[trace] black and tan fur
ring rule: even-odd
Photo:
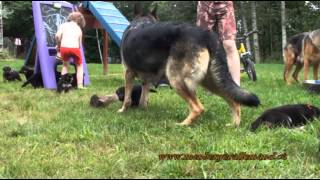
[[[310,32],[310,34],[305,37],[303,41],[302,52],[302,56],[304,64],[304,80],[307,80],[308,78],[309,70],[310,66],[314,65],[313,66],[313,78],[314,80],[318,80],[318,70],[320,62],[320,29]]]
[[[299,82],[299,80],[298,75],[303,66],[303,60],[301,56],[301,54],[303,39],[310,33],[305,32],[304,33],[300,33],[293,36],[289,39],[286,45],[283,50],[284,64],[284,79],[287,84],[291,84],[290,75],[291,71],[294,66],[296,66],[296,67],[292,76],[295,81]]]
[[[306,104],[291,104],[289,105],[285,105],[273,108],[267,110],[251,124],[251,131],[255,131],[258,127],[262,125],[266,125],[268,128],[283,127],[292,128],[302,126],[308,124],[306,123],[312,121],[316,118],[319,118],[320,114],[320,109],[314,106]]]
[[[228,103],[232,110],[232,117],[235,124],[239,127],[240,121],[240,104],[251,106],[258,106],[260,102],[257,96],[241,89],[232,79],[228,69],[225,51],[216,33],[210,32],[195,26],[183,23],[165,22],[157,22],[156,10],[155,9],[146,15],[142,14],[142,10],[136,6],[135,11],[136,16],[124,33],[121,45],[121,57],[125,67],[125,96],[123,106],[118,112],[125,112],[131,103],[131,94],[133,86],[133,81],[135,77],[139,77],[143,82],[142,93],[139,104],[140,107],[146,107],[147,103],[149,89],[151,84],[158,81],[165,73],[173,89],[188,103],[190,111],[188,117],[178,124],[185,125],[189,125],[201,115],[204,109],[196,94],[196,87],[200,85],[220,96]]]
[[[289,39],[287,44],[284,49],[284,61],[285,65],[284,74],[284,80],[288,83],[286,84],[291,84],[289,77],[290,72],[293,66],[296,65],[296,68],[292,76],[299,83],[299,79],[298,75],[302,68],[304,69],[304,75],[303,79],[308,81],[309,68],[313,65],[313,79],[318,81],[318,70],[320,62],[320,30],[313,30],[315,31],[301,33],[296,35]]]

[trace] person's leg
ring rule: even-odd
[[[63,67],[62,65],[61,75],[64,75],[68,73],[68,62],[67,61],[63,61]]]
[[[233,2],[231,1],[227,1],[228,5],[225,7],[227,8],[226,13],[222,15],[218,22],[218,29],[219,35],[223,43],[224,48],[226,52],[227,58],[228,67],[231,75],[234,81],[240,86],[240,72],[241,68],[240,63],[240,58],[237,49],[235,40],[237,31],[236,29],[236,25],[234,13]]]
[[[240,86],[240,59],[235,42],[234,40],[224,40],[223,43],[224,48],[226,52],[228,64],[229,70],[234,81]]]
[[[76,72],[77,80],[77,86],[79,89],[83,88],[83,65],[82,63],[80,64],[76,64],[77,74]]]

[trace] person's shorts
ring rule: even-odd
[[[234,13],[233,2],[231,1],[198,1],[197,12],[197,25],[203,28],[207,29],[211,31],[212,30],[218,32],[219,36],[219,37],[222,41],[225,40],[235,40],[237,31],[236,28],[236,23]]]
[[[61,47],[60,50],[61,57],[63,60],[64,61],[69,61],[70,56],[72,58],[73,58],[74,63],[77,65],[83,64],[82,63],[82,58],[80,48],[71,48]]]

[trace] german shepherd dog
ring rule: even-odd
[[[251,131],[255,131],[260,125],[267,125],[268,128],[273,128],[281,126],[285,127],[292,128],[305,125],[308,122],[320,117],[320,109],[314,106],[306,104],[296,104],[292,105],[287,105],[281,106],[267,110],[251,124]]]
[[[294,72],[292,75],[293,79],[298,82],[299,82],[298,75],[303,66],[303,60],[301,55],[302,45],[303,39],[310,33],[306,32],[303,32],[305,33],[300,33],[293,36],[289,39],[283,51],[284,63],[284,79],[287,84],[291,84],[290,77],[290,73],[294,65],[296,65],[296,67]]]
[[[307,80],[308,78],[309,68],[312,64],[313,66],[313,74],[314,80],[318,80],[318,70],[320,62],[320,29],[310,32],[303,40],[302,53],[302,54],[304,65],[304,80]]]
[[[203,106],[197,97],[196,92],[197,85],[201,85],[210,91],[215,93],[225,99],[232,109],[233,122],[239,127],[240,121],[240,104],[251,106],[258,106],[260,102],[257,96],[242,89],[233,81],[228,69],[226,55],[222,45],[218,38],[217,34],[203,29],[199,27],[183,23],[165,22],[157,22],[156,8],[144,15],[140,6],[135,6],[135,17],[124,33],[120,48],[122,61],[125,68],[125,96],[122,108],[117,112],[125,112],[131,103],[131,94],[135,77],[139,77],[143,82],[143,86],[139,106],[144,108],[146,107],[149,90],[151,84],[158,81],[164,74],[168,79],[170,84],[175,91],[188,103],[190,110],[189,115],[179,125],[190,125],[201,115],[204,110]]]

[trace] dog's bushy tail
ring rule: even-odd
[[[214,37],[214,34],[211,34],[210,42],[208,46],[209,48],[211,58],[209,68],[209,72],[207,72],[211,74],[213,80],[220,90],[221,91],[231,99],[238,103],[248,106],[256,106],[260,105],[260,101],[258,97],[256,95],[245,90],[240,88],[233,80],[229,71],[227,63],[226,54],[224,49],[221,43],[218,42],[216,37]]]

